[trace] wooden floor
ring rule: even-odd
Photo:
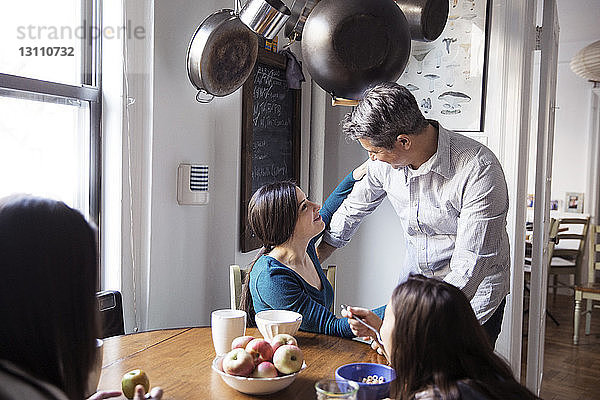
[[[585,319],[582,315],[581,321],[579,346],[572,344],[573,329],[574,301],[573,296],[556,296],[556,302],[550,294],[548,300],[548,309],[561,325],[557,326],[548,317],[546,320],[546,337],[544,361],[544,372],[541,393],[542,400],[600,400],[600,309],[595,309],[592,318],[591,332],[589,336],[585,336]],[[524,382],[527,352],[527,318],[524,318],[524,326],[522,381]]]

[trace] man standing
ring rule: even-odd
[[[368,173],[356,186],[334,215],[319,247],[319,257],[326,257],[335,249],[347,244],[363,218],[372,212],[387,196],[399,218],[405,234],[407,252],[403,267],[407,270],[443,280],[461,289],[469,299],[476,315],[494,345],[500,332],[506,297],[509,291],[510,259],[506,220],[508,205],[507,187],[501,165],[493,153],[479,142],[443,128],[436,121],[424,119],[414,97],[405,87],[394,83],[384,83],[367,90],[356,108],[343,119],[343,131],[349,138],[359,141],[369,154]]]

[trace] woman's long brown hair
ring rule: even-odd
[[[249,202],[248,215],[249,226],[255,236],[260,239],[262,246],[247,270],[242,286],[240,302],[240,309],[245,310],[248,315],[247,321],[249,325],[254,325],[254,308],[249,286],[250,274],[255,263],[262,256],[269,253],[275,246],[285,243],[292,236],[296,223],[298,211],[297,206],[296,186],[293,182],[283,181],[264,185],[256,191]]]
[[[418,275],[411,275],[407,281],[397,286],[393,293],[391,302],[395,318],[391,362],[397,374],[395,385],[396,399],[405,400],[411,399],[420,391],[435,387],[439,390],[444,400],[457,400],[461,398],[458,382],[463,382],[491,399],[537,399],[537,397],[516,381],[509,366],[494,351],[484,330],[478,322],[467,298],[459,289],[443,281]]]
[[[27,196],[14,196],[0,200],[0,297],[0,359],[8,360],[38,379],[58,387],[72,400],[84,398],[89,372],[95,357],[95,340],[98,336],[98,312],[95,294],[97,287],[97,258],[95,229],[89,225],[80,213],[57,201]]]

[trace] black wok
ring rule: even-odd
[[[321,0],[314,8],[306,20],[301,41],[304,64],[315,82],[335,98],[358,99],[367,87],[385,81],[396,81],[404,70],[410,55],[411,37],[408,24],[405,16],[393,0]]]

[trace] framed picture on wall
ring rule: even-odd
[[[583,208],[584,194],[582,193],[568,192],[570,193],[566,193],[565,202],[565,212],[583,213]]]
[[[490,0],[450,0],[447,25],[439,38],[432,42],[412,42],[411,54],[407,67],[398,82],[408,88],[415,97],[424,117],[438,121],[446,128],[457,131],[468,132],[479,132],[484,130],[485,89],[487,66],[489,14]]]

